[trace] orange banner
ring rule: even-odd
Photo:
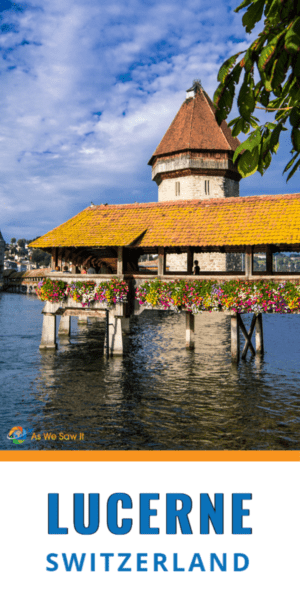
[[[12,461],[17,462],[56,462],[60,461],[73,462],[138,462],[160,462],[164,461],[173,462],[206,462],[284,462],[300,462],[300,451],[96,451],[78,451],[74,450],[58,451],[39,451],[21,450],[18,449],[10,451],[0,451],[0,462]]]

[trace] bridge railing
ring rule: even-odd
[[[57,273],[48,274],[47,277],[53,280],[60,280],[69,283],[79,281],[95,281],[95,283],[99,283],[103,281],[107,281],[114,279],[136,280],[137,284],[142,281],[149,281],[157,279],[164,281],[172,281],[175,279],[179,279],[189,281],[198,280],[196,281],[207,280],[227,281],[234,280],[265,280],[300,281],[300,273],[283,272],[270,274],[258,273],[253,274],[250,276],[239,273],[240,274],[221,272],[216,272],[202,273],[199,275],[188,275],[180,272],[162,275],[152,274],[144,274],[140,273],[136,274],[84,274]]]

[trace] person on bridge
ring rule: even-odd
[[[200,273],[200,268],[197,260],[195,260],[194,263],[194,275],[199,275]]]

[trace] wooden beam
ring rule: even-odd
[[[57,251],[57,267],[58,265],[61,271],[62,268],[62,262],[63,250],[62,248],[58,248]]]
[[[251,339],[254,329],[256,321],[256,315],[254,314],[252,318],[251,324],[248,333],[247,331],[242,320],[241,316],[239,314],[238,322],[239,320],[239,325],[241,329],[246,341],[242,352],[242,359],[246,358],[246,356],[248,349],[249,348],[253,355],[254,357],[255,355],[255,351],[251,341]]]
[[[253,251],[251,246],[247,246],[245,250],[245,276],[247,277],[251,277],[253,274]]]
[[[56,248],[52,248],[51,257],[51,269],[54,270],[56,266],[56,262],[57,250]]]
[[[266,250],[266,274],[271,275],[273,271],[272,263],[273,259],[273,250],[271,246],[268,246]]]
[[[195,348],[194,347],[194,314],[190,312],[186,312],[186,348],[191,349]]]
[[[166,262],[166,255],[165,250],[163,247],[159,247],[158,250],[158,276],[162,276],[165,275],[166,267],[165,268]]]
[[[124,264],[124,273],[137,274],[139,273],[138,261],[141,254],[141,252],[139,248],[125,248],[124,251],[124,258],[123,256]]]
[[[239,331],[238,318],[239,314],[236,314],[231,316],[231,358],[233,362],[238,362],[240,357]]]
[[[191,247],[189,247],[187,251],[187,274],[192,274],[193,272],[193,251]]]
[[[256,344],[256,353],[262,355],[264,354],[264,346],[263,333],[263,329],[262,314],[258,314],[257,317],[255,326],[256,328],[255,336]]]
[[[123,275],[124,271],[123,256],[124,251],[123,247],[118,247],[117,262],[117,275],[119,276]]]

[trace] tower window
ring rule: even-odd
[[[205,194],[208,195],[209,195],[210,191],[209,180],[205,180]]]
[[[180,182],[175,182],[175,194],[176,196],[180,196]]]

